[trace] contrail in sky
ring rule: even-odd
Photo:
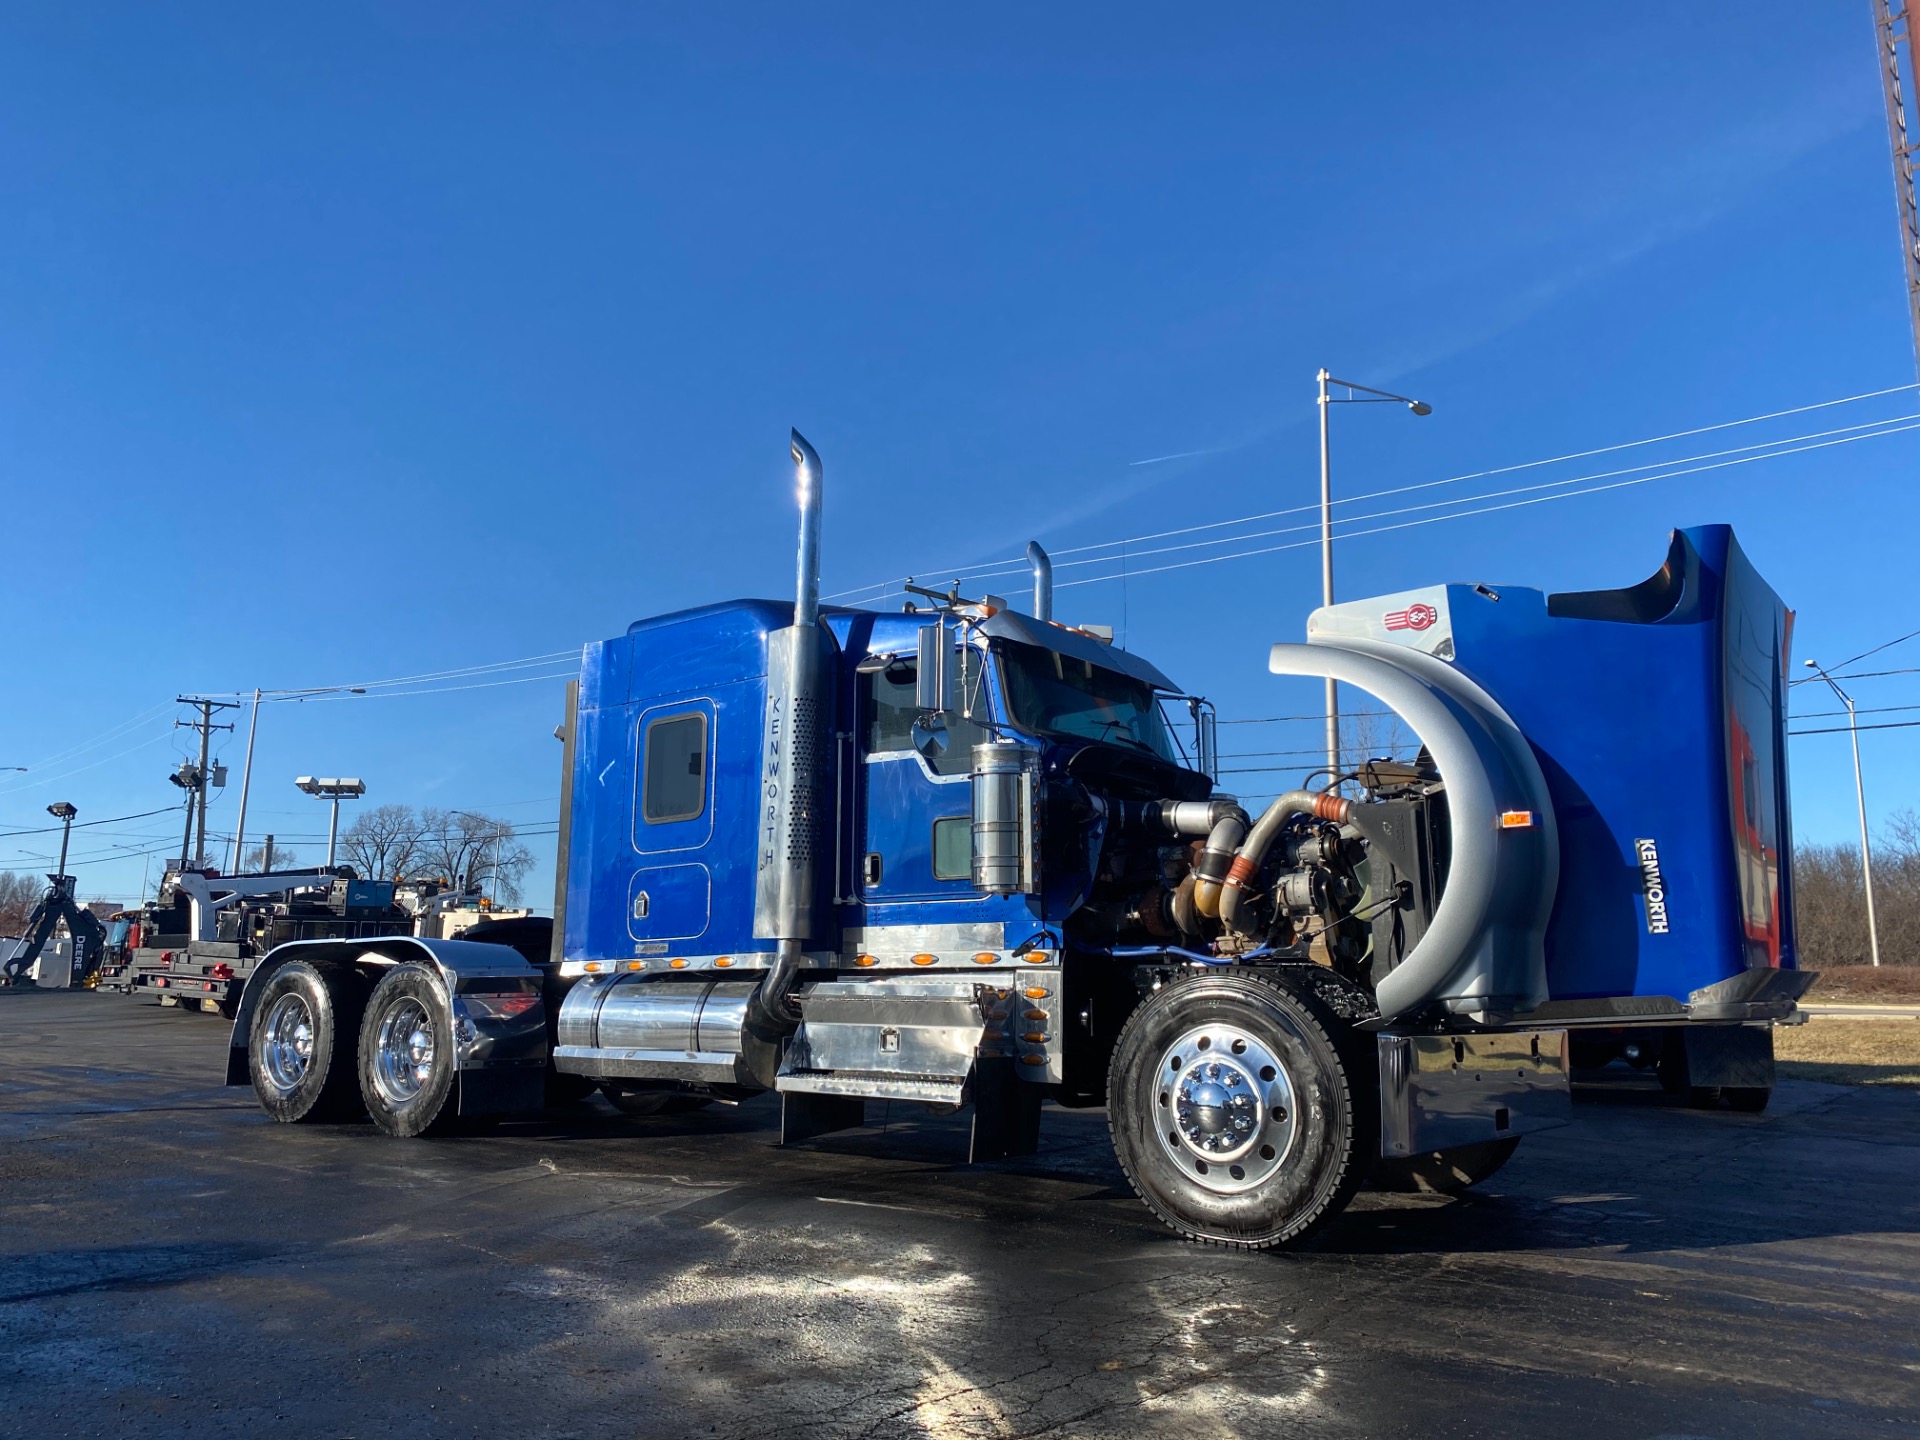
[[[1181,452],[1129,462],[1129,468],[1156,464],[1183,458],[1190,458],[1215,453],[1213,448]]]

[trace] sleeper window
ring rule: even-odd
[[[704,811],[706,791],[707,753],[707,723],[705,714],[693,713],[654,720],[645,727],[642,812],[645,823],[657,824],[695,819]]]

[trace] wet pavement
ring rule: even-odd
[[[1768,1115],[1689,1112],[1633,1080],[1584,1093],[1571,1128],[1532,1138],[1482,1192],[1461,1200],[1367,1194],[1307,1252],[1249,1256],[1188,1245],[1165,1233],[1125,1189],[1098,1112],[1046,1112],[1043,1154],[1023,1162],[967,1168],[963,1123],[873,1105],[873,1127],[778,1150],[772,1102],[646,1121],[619,1117],[602,1102],[479,1137],[392,1142],[366,1126],[275,1127],[243,1091],[219,1086],[227,1026],[217,1018],[88,993],[0,992],[0,1436],[161,1435],[668,1437],[1283,1436],[1820,1437],[1920,1434],[1920,1093],[1784,1083]]]

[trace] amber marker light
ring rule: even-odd
[[[937,956],[923,953],[911,956],[911,964],[918,966],[930,966],[937,963]]]

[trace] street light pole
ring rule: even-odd
[[[299,700],[332,694],[365,695],[365,686],[348,687],[320,687],[301,690],[266,691],[257,687],[254,692],[246,754],[243,769],[243,782],[234,837],[231,872],[238,873],[243,855],[243,837],[259,709],[265,696],[266,703],[287,700]]]
[[[1323,367],[1317,373],[1318,392],[1321,493],[1320,504],[1321,520],[1322,607],[1334,605],[1332,507],[1330,467],[1330,405],[1337,403],[1404,403],[1416,417],[1432,414],[1431,405],[1411,398],[1336,379]],[[1325,680],[1326,736],[1326,765],[1330,787],[1338,788],[1343,772],[1341,767],[1337,683],[1331,677]],[[1332,395],[1329,388],[1338,386],[1349,392],[1343,398]]]
[[[1322,608],[1334,605],[1330,461],[1330,373],[1323,367],[1318,372],[1322,587]],[[1325,724],[1326,760],[1329,785],[1337,786],[1341,772],[1339,765],[1339,724],[1337,682],[1329,676],[1325,681]]]
[[[1865,807],[1863,779],[1854,701],[1815,660],[1809,659],[1804,664],[1816,672],[1841,700],[1847,710],[1856,786],[1856,797],[1862,853],[1863,882],[1870,941],[1870,963],[1877,968],[1881,964],[1871,869],[1869,829]]]
[[[65,879],[71,826],[77,813],[77,808],[67,802],[58,802],[47,807],[48,813],[63,822],[62,839],[57,871],[61,881]]]
[[[239,801],[230,863],[228,869],[228,874],[239,874],[244,853],[243,842],[252,765],[262,691],[256,686],[250,711],[249,733],[243,766],[243,782]]]
[[[357,778],[319,778],[312,776],[301,776],[296,778],[296,785],[301,791],[317,798],[326,798],[332,801],[326,867],[332,869],[335,862],[339,807],[342,798],[358,798],[364,795],[366,788],[364,782]]]

